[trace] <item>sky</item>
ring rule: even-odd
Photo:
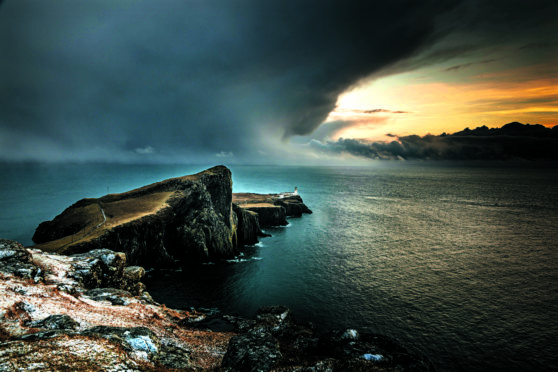
[[[378,156],[349,150],[344,144],[369,145],[396,142],[404,146],[403,138],[456,132],[485,125],[492,129],[514,121],[554,127],[558,122],[558,4],[555,0],[507,1],[496,0],[436,1],[392,0],[388,1],[262,0],[0,0],[0,161],[251,164],[356,162]]]

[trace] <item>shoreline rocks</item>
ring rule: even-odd
[[[139,281],[145,271],[140,267],[126,267],[125,254],[104,249],[71,256],[63,256],[25,248],[16,242],[0,239],[0,372],[31,369],[46,370],[158,371],[162,370],[209,371],[433,371],[432,364],[425,358],[414,355],[389,338],[380,335],[362,334],[356,330],[331,331],[321,334],[310,324],[297,322],[290,310],[283,306],[269,306],[258,309],[254,320],[225,315],[208,315],[194,311],[173,310],[154,301]],[[212,325],[222,330],[210,330]]]
[[[434,371],[433,366],[429,360],[411,353],[393,340],[384,336],[359,332],[353,329],[335,330],[320,334],[311,324],[299,323],[289,309],[284,306],[267,306],[259,308],[253,321],[228,317],[235,325],[237,334],[230,339],[227,351],[223,358],[222,367],[227,371],[362,371]]]

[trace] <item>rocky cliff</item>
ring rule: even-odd
[[[92,249],[106,248],[125,252],[129,261],[133,264],[139,263],[154,266],[170,263],[179,260],[186,262],[191,261],[209,260],[221,257],[232,257],[237,253],[236,236],[232,212],[232,181],[230,171],[221,165],[197,174],[166,180],[121,194],[112,194],[96,199],[83,199],[68,208],[51,221],[44,222],[39,225],[33,237],[39,249],[67,254],[86,252]]]
[[[242,208],[236,204],[233,204],[233,210],[235,219],[237,235],[237,242],[239,246],[258,244],[258,238],[267,235],[262,232],[260,226],[260,219],[258,213]]]
[[[300,217],[304,213],[309,214],[313,213],[303,202],[301,197],[292,193],[274,194],[237,193],[236,193],[233,196],[233,202],[243,209],[257,213],[260,226],[284,226],[288,224],[287,217]]]
[[[311,213],[299,196],[244,194],[235,195],[233,205],[232,180],[230,170],[223,166],[217,166],[194,175],[169,179],[120,194],[112,194],[97,198],[82,199],[69,207],[51,221],[45,221],[38,226],[33,237],[37,249],[64,254],[74,254],[102,248],[125,252],[129,263],[153,267],[173,264],[178,261],[182,264],[234,257],[242,245],[255,244],[262,234],[260,226],[273,225],[285,225],[287,216]],[[249,195],[250,202],[237,195]]]

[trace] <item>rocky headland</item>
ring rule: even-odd
[[[235,256],[243,245],[254,244],[263,233],[260,226],[285,225],[287,217],[311,212],[296,193],[270,194],[233,194],[231,175],[227,168],[219,166],[194,175],[170,179],[124,193],[107,195],[97,199],[83,199],[69,207],[51,221],[41,223],[33,236],[37,245],[27,248],[14,241],[0,239],[0,372],[22,370],[125,371],[427,371],[433,368],[428,360],[410,353],[396,342],[380,335],[362,334],[352,329],[319,333],[312,325],[298,322],[285,306],[270,306],[259,309],[254,320],[219,314],[207,315],[192,309],[188,311],[170,309],[152,299],[141,280],[145,273],[144,268],[191,264]]]
[[[263,234],[259,226],[287,225],[286,218],[312,212],[304,204],[300,196],[288,193],[280,194],[233,194],[231,171],[223,166],[217,166],[197,174],[169,179],[120,194],[111,194],[98,198],[82,199],[69,207],[51,221],[45,221],[38,226],[33,237],[36,249],[63,254],[83,253],[95,249],[105,248],[125,253],[129,263],[151,267],[169,266],[178,263],[182,265],[234,257],[242,246],[255,244]]]

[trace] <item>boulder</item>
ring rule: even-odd
[[[30,326],[34,328],[39,328],[59,330],[75,330],[79,328],[79,323],[66,314],[60,314],[56,315],[52,315],[39,321],[30,323]]]
[[[286,328],[290,327],[295,322],[294,317],[290,309],[285,306],[281,305],[275,306],[267,306],[259,308],[256,313],[256,327],[259,328],[267,329],[271,331],[276,334],[280,333]]]
[[[120,288],[129,292],[134,295],[141,295],[145,291],[146,287],[141,281],[145,274],[145,269],[140,266],[130,266],[125,268],[123,273],[122,284]]]
[[[116,252],[106,249],[96,249],[89,252],[70,256],[72,259],[72,269],[68,274],[68,276],[78,281],[85,289],[104,287],[122,288],[123,284],[123,277],[126,260],[126,255],[121,252]]]
[[[140,281],[145,275],[145,270],[143,267],[139,266],[129,266],[125,268],[124,273],[124,278],[128,281],[132,283],[135,283]]]
[[[0,273],[7,275],[13,275],[22,278],[32,280],[36,282],[40,281],[44,279],[44,271],[33,262],[32,255],[30,252],[19,243],[14,241],[4,239],[0,239]]]
[[[227,371],[232,371],[263,372],[270,371],[274,368],[281,357],[280,347],[277,339],[267,332],[258,332],[253,330],[247,333],[235,336],[230,339],[227,351],[223,359],[222,366]]]

